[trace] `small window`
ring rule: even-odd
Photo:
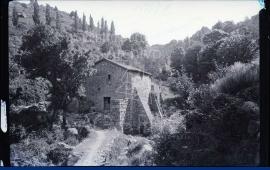
[[[109,73],[108,75],[108,79],[110,82],[111,78],[111,75]]]
[[[98,87],[98,91],[102,90],[100,88],[100,87]]]
[[[140,74],[141,80],[143,77],[143,73],[141,71]]]

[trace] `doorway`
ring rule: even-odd
[[[110,97],[104,97],[104,109],[105,111],[109,111],[110,109],[110,105],[111,101],[110,103],[111,99]]]

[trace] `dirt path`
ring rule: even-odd
[[[101,158],[101,154],[102,152],[109,143],[110,142],[112,141],[115,136],[113,135],[112,134],[113,131],[109,130],[95,130],[97,131],[93,131],[92,135],[91,135],[76,147],[74,148],[73,153],[78,156],[80,157],[80,158],[74,166],[100,166],[104,160]]]

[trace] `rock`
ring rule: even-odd
[[[68,134],[73,135],[78,135],[79,134],[77,129],[75,128],[68,128],[67,131]]]
[[[77,138],[79,133],[78,134],[78,130],[75,128],[68,128],[64,133],[64,135],[66,139],[72,137]]]
[[[74,147],[67,144],[63,142],[59,142],[57,145],[57,147],[62,148],[66,150],[72,150]]]
[[[69,155],[68,160],[66,164],[66,166],[72,166],[79,160],[80,156],[76,155],[72,153],[72,154]]]
[[[84,126],[79,128],[78,127],[79,137],[80,141],[81,140],[87,137],[91,132],[91,127],[89,126]]]
[[[64,133],[65,142],[69,144],[69,145],[73,145],[73,146],[78,144],[79,142],[79,134],[77,129],[75,128],[68,128]]]
[[[50,153],[47,154],[47,158],[52,161],[53,164],[55,165],[62,166],[67,164],[69,156],[73,148],[66,144],[61,142],[57,143],[59,144],[56,144],[55,148],[48,152]]]

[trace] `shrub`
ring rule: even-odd
[[[87,137],[90,133],[90,127],[88,126],[83,126],[85,127],[80,127],[78,128],[79,138],[80,141]]]
[[[229,70],[223,78],[217,80],[212,86],[213,89],[218,92],[223,93],[231,94],[233,95],[242,90],[252,86],[258,84],[259,80],[259,68],[257,64],[243,64],[239,62],[236,62],[235,64],[231,66]]]
[[[170,88],[174,91],[179,94],[179,97],[176,98],[178,102],[177,103],[179,104],[180,108],[186,108],[188,105],[188,103],[186,102],[188,98],[190,93],[194,90],[194,84],[191,78],[187,76],[187,75],[183,69],[182,69],[181,73],[177,72],[176,73],[176,78],[172,78],[170,82]]]
[[[11,164],[15,166],[47,166],[51,164],[47,161],[47,157],[46,155],[48,152],[50,147],[49,146],[45,141],[44,138],[39,139],[35,138],[32,136],[28,136],[28,137],[18,143],[14,144],[11,145]]]
[[[212,111],[213,106],[212,102],[215,95],[214,91],[210,89],[208,85],[202,85],[196,88],[192,91],[191,91],[187,101],[191,107],[192,109],[197,108],[207,113]]]
[[[10,127],[10,143],[16,143],[20,141],[26,137],[26,129],[21,125],[15,126],[13,123]]]
[[[52,150],[47,154],[48,159],[52,161],[53,164],[58,165],[66,165],[67,161],[71,151],[69,149],[61,148],[56,148]]]

